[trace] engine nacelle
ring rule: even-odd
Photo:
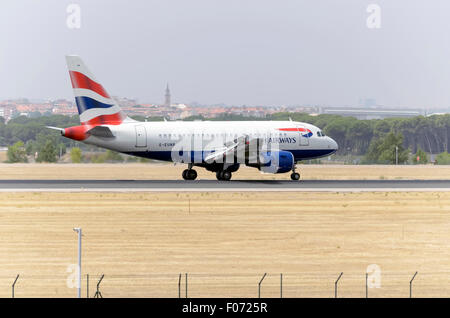
[[[283,173],[288,172],[292,170],[295,164],[294,156],[291,152],[287,151],[276,151],[272,152],[265,152],[260,154],[260,162],[261,160],[260,170],[267,173]]]

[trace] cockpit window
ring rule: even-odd
[[[320,137],[324,137],[326,135],[321,131],[317,131],[317,135]]]

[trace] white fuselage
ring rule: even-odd
[[[157,160],[175,161],[173,153],[178,151],[179,145],[188,141],[190,150],[196,152],[211,152],[224,147],[224,145],[244,135],[251,139],[257,139],[261,140],[270,147],[276,147],[280,150],[288,151],[292,153],[296,161],[322,157],[334,153],[337,149],[337,143],[332,139],[323,135],[320,129],[310,124],[290,121],[195,121],[189,122],[177,121],[169,122],[130,122],[117,125],[107,125],[113,134],[115,138],[105,138],[90,135],[84,142],[119,152]]]

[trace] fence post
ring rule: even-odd
[[[96,292],[94,296],[94,298],[103,298],[103,297],[99,289],[100,284],[103,279],[105,275],[103,274],[97,284],[97,287]]]
[[[18,274],[15,279],[12,285],[12,298],[15,298],[15,285],[19,277],[19,274]]]
[[[178,285],[178,298],[181,298],[181,278],[182,274],[180,272],[179,276]]]
[[[410,298],[412,298],[412,285],[413,281],[418,273],[417,270],[410,281]]]
[[[343,274],[343,272],[341,272],[339,276],[335,282],[335,298],[337,298],[337,286],[339,281]]]
[[[264,274],[259,283],[258,284],[258,298],[260,298],[260,293],[261,285],[263,281],[267,274],[268,273],[264,273]]]
[[[283,298],[283,275],[281,272],[280,277],[280,298]]]
[[[365,278],[366,292],[366,298],[368,298],[368,273],[365,274],[366,280]]]

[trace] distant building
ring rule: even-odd
[[[2,106],[0,108],[0,117],[3,117],[6,123],[7,122],[8,122],[14,114],[16,112],[12,105],[11,106],[7,104],[8,105]]]
[[[371,98],[366,98],[364,99],[360,98],[359,101],[359,106],[362,107],[370,108],[371,107],[375,107],[377,105],[376,100],[377,99]]]
[[[373,108],[342,107],[319,107],[319,114],[331,114],[343,116],[350,116],[354,117],[358,119],[366,120],[375,119],[381,119],[395,117],[413,117],[426,114],[423,110],[419,109],[406,109],[384,108],[379,107]]]
[[[165,101],[164,106],[168,107],[171,106],[171,96],[168,82],[166,87],[165,94]]]

